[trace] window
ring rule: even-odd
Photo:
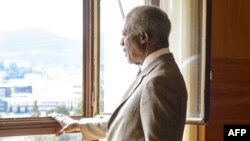
[[[122,51],[122,47],[119,46],[123,21],[121,13],[121,6],[125,15],[132,8],[137,5],[147,4],[154,0],[120,0],[120,7],[119,0],[79,0],[75,1],[69,0],[5,0],[0,2],[0,18],[5,20],[1,20],[0,35],[0,129],[0,136],[9,136],[22,135],[23,140],[27,139],[27,135],[47,134],[45,136],[28,136],[30,140],[36,139],[54,140],[53,135],[47,136],[48,133],[52,135],[59,126],[56,122],[47,116],[47,111],[56,109],[56,105],[62,105],[61,109],[71,109],[66,111],[75,118],[78,119],[84,116],[88,117],[101,112],[112,112],[118,103],[119,99],[133,80],[137,73],[138,67],[134,65],[129,65]],[[170,37],[170,49],[174,54],[183,73],[188,87],[190,102],[187,123],[194,122],[203,122],[206,117],[206,108],[207,92],[208,85],[204,82],[208,80],[208,69],[209,59],[207,55],[209,51],[205,45],[206,33],[206,4],[205,0],[193,0],[189,3],[182,0],[162,0],[158,3],[169,14],[173,27]],[[3,44],[14,32],[25,29],[29,32],[25,34],[17,34],[13,40],[7,44]],[[41,94],[41,99],[34,100],[31,98],[38,98],[40,92],[49,93],[49,90],[58,93],[55,95],[49,94],[52,98],[48,98]],[[28,59],[35,62],[39,62],[43,63],[45,67],[24,61],[21,59]],[[41,50],[43,46],[48,46],[49,44],[55,46],[55,49],[51,47],[48,51]],[[40,28],[45,25],[49,29],[42,33]],[[5,137],[0,137],[0,140],[13,140],[13,138]],[[79,135],[71,134],[73,139],[78,140]],[[175,50],[172,46],[176,46],[181,50]],[[64,96],[58,94],[59,91],[63,93],[66,92]],[[9,46],[19,47],[11,50]],[[14,57],[21,54],[22,55],[19,59]],[[59,98],[56,102],[53,97]],[[12,62],[18,59],[18,63]],[[119,81],[117,78],[118,73],[119,71]],[[184,50],[186,44],[188,49]],[[65,45],[67,49],[62,50]],[[115,67],[114,64],[121,64]],[[117,85],[118,82],[124,85]],[[181,16],[175,20],[176,16]],[[22,50],[28,46],[30,48]],[[32,84],[36,82],[36,87]],[[64,67],[63,63],[68,64]],[[49,37],[49,40],[43,39]],[[57,65],[48,65],[48,63]],[[36,96],[32,95],[37,92]],[[125,74],[121,76],[121,72]],[[45,77],[48,81],[44,81]],[[65,97],[68,98],[65,102]],[[66,89],[61,90],[62,87]],[[30,99],[34,101],[29,102]]]
[[[100,51],[98,56],[100,61],[99,66],[100,73],[99,74],[99,92],[96,92],[99,97],[99,103],[97,112],[112,113],[113,111],[119,103],[120,99],[126,91],[137,75],[138,70],[137,66],[128,64],[128,63],[120,45],[121,35],[121,31],[123,24],[123,20],[122,15],[127,13],[130,9],[138,5],[147,4],[155,4],[160,6],[163,10],[167,12],[171,21],[172,25],[170,36],[170,51],[173,53],[177,63],[180,68],[186,83],[188,91],[188,106],[186,123],[188,124],[185,128],[183,140],[197,140],[197,124],[203,124],[207,122],[208,118],[209,79],[209,73],[210,69],[209,62],[210,58],[209,43],[209,31],[207,31],[209,18],[207,22],[207,3],[210,3],[205,0],[192,0],[188,1],[182,0],[116,0],[102,0],[100,3]],[[120,10],[119,3],[122,7],[123,12]]]
[[[35,116],[37,117],[46,116],[48,112],[63,105],[67,114],[76,115],[82,114],[74,111],[81,102],[82,92],[82,17],[82,1],[71,2],[67,0],[60,1],[56,0],[50,1],[32,1],[28,0],[18,1],[13,0],[11,1],[1,1],[1,17],[2,21],[0,30],[1,34],[0,51],[1,51],[0,70],[1,76],[0,83],[1,95],[1,100],[6,103],[4,110],[0,111],[2,118],[21,117],[30,117]],[[15,2],[18,6],[13,5]]]
[[[83,107],[83,94],[85,90],[83,80],[84,80],[85,58],[83,44],[83,33],[84,27],[83,18],[85,13],[83,8],[86,4],[81,0],[72,1],[68,0],[4,0],[0,2],[0,17],[1,21],[0,32],[0,120],[0,136],[26,135],[35,134],[43,134],[54,133],[54,129],[59,127],[57,123],[47,116],[54,111],[77,117],[85,115]]]
[[[139,0],[127,1],[125,0],[120,3],[122,7],[119,7],[119,4],[117,0],[105,0],[100,2],[100,62],[100,112],[111,113],[114,109],[119,103],[119,99],[133,81],[137,73],[139,68],[135,65],[128,64],[127,59],[125,56],[121,46],[120,47],[120,42],[122,35],[121,31],[123,27],[123,16],[120,11],[122,9],[125,15],[129,10],[135,6],[144,4],[144,0]],[[116,83],[119,82],[119,85]],[[116,22],[109,22],[114,21]]]
[[[207,104],[207,88],[205,82],[207,81],[208,77],[207,73],[209,68],[207,62],[210,57],[206,55],[208,50],[205,45],[206,31],[206,2],[202,0],[182,1],[184,0],[161,0],[159,1],[153,0],[151,1],[146,1],[146,4],[154,3],[158,2],[161,8],[168,13],[170,19],[172,24],[172,27],[170,35],[170,50],[174,55],[177,63],[184,77],[187,87],[189,96],[188,100],[187,123],[204,123],[207,119],[206,109]],[[145,0],[135,0],[131,1],[125,0],[114,0],[104,1],[106,0],[100,2],[100,79],[99,83],[100,87],[100,103],[99,108],[100,112],[109,113],[113,112],[120,99],[135,78],[138,70],[137,66],[128,64],[121,47],[120,48],[121,32],[123,21],[122,15],[127,13],[132,8],[136,6],[145,4]],[[119,3],[122,7],[122,11],[119,7]],[[117,85],[118,81],[120,85]]]
[[[177,0],[173,1],[160,1],[161,8],[165,10],[169,15],[170,19],[172,22],[172,34],[170,34],[170,40],[171,44],[170,49],[174,52],[176,60],[181,70],[185,80],[187,87],[189,95],[188,104],[187,118],[187,122],[206,122],[207,118],[205,111],[206,106],[205,97],[205,80],[206,70],[205,70],[207,58],[206,53],[205,38],[206,38],[205,33],[205,13],[206,15],[205,1],[201,0],[195,0],[189,1]]]

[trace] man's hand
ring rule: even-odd
[[[78,120],[75,120],[66,115],[60,114],[53,112],[55,113],[50,114],[49,116],[50,116],[54,119],[61,125],[62,129],[57,132],[56,135],[59,136],[66,132],[69,132],[80,131],[79,122]]]

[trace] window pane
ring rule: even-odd
[[[188,91],[188,100],[187,121],[204,121],[205,112],[204,101],[205,89],[205,62],[206,58],[205,54],[204,35],[206,21],[204,20],[205,8],[205,1],[201,6],[202,0],[191,0],[187,1],[179,0],[160,0],[160,7],[168,14],[171,21],[170,46],[170,50],[173,54],[178,65],[184,77]],[[128,63],[120,45],[121,35],[121,30],[123,25],[123,21],[117,0],[111,0],[107,1],[103,0],[101,3],[101,25],[100,60],[101,69],[100,72],[100,112],[112,112],[127,89],[135,78],[138,70],[137,66],[128,64]],[[133,7],[143,4],[144,0],[133,1],[125,0],[121,0],[125,15]],[[198,19],[202,17],[204,19]],[[116,22],[109,22],[114,21]]]
[[[119,3],[115,0],[102,0],[100,4],[100,15],[100,23],[101,21],[100,28],[101,35],[100,49],[101,47],[100,54],[100,112],[113,112],[114,108],[118,105],[121,97],[122,97],[126,90],[136,77],[138,71],[138,67],[134,65],[129,64],[121,46],[120,47],[120,42],[122,35],[123,19],[122,15],[120,11]],[[122,5],[125,16],[127,12],[135,6],[144,4],[144,0],[121,0]],[[116,22],[109,22],[114,20]],[[119,85],[116,83],[119,82]]]
[[[9,117],[33,117],[44,116],[53,111],[73,115],[81,115],[82,99],[82,49],[83,7],[82,0],[0,0],[0,17],[1,21],[0,32],[0,117],[4,118]]]
[[[205,72],[204,68],[205,62],[205,47],[202,41],[205,36],[201,34],[206,30],[201,29],[206,26],[200,24],[206,22],[201,22],[201,14],[199,10],[205,8],[199,8],[201,0],[191,0],[187,1],[179,0],[172,0],[164,1],[166,0],[161,0],[161,8],[165,10],[168,14],[172,23],[172,29],[170,35],[170,48],[174,55],[178,65],[180,68],[185,80],[187,86],[188,92],[188,101],[187,120],[192,121],[202,121],[205,115],[204,110],[204,96],[205,92],[204,88],[205,76],[204,78]]]

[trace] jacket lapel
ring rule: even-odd
[[[148,67],[147,67],[140,73],[132,84],[127,91],[123,97],[120,104],[119,105],[113,113],[109,121],[108,126],[108,130],[109,128],[111,123],[118,113],[120,109],[123,105],[126,102],[136,89],[141,83],[144,77],[148,75],[153,69],[161,63],[167,60],[174,60],[173,57],[172,53],[170,53],[162,55],[155,60],[151,63],[150,63]]]
[[[128,90],[125,94],[122,99],[121,104],[127,100],[133,93],[142,81],[145,76],[149,74],[152,70],[162,62],[166,61],[167,60],[174,60],[172,54],[170,53],[166,54],[160,56],[155,60],[151,63],[150,63],[148,67],[147,67],[138,75],[136,79],[132,84]]]

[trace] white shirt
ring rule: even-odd
[[[170,53],[169,48],[163,48],[161,49],[156,51],[147,56],[144,61],[141,67],[141,71],[142,71],[153,61],[158,57],[164,54],[169,53]]]

